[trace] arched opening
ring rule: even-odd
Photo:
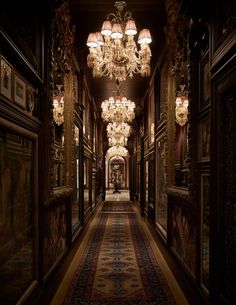
[[[105,174],[105,184],[106,192],[113,193],[123,193],[125,190],[126,194],[129,190],[129,152],[126,157],[118,156],[110,156],[108,152],[106,155],[105,162],[106,167]]]

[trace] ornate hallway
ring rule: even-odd
[[[1,0],[0,22],[0,303],[4,305],[103,305],[107,304],[134,305],[234,305],[236,298],[236,85],[236,0],[205,1],[201,0],[136,0],[118,1],[104,0]]]

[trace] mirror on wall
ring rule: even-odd
[[[75,125],[75,139],[74,137],[75,143],[75,154],[76,162],[75,160],[76,167],[75,172],[76,170],[76,198],[73,200],[72,205],[72,232],[76,231],[80,224],[80,208],[81,204],[80,191],[80,151],[79,147],[80,143],[79,141],[80,137],[80,132],[79,127]]]
[[[166,237],[167,227],[167,202],[166,177],[166,167],[165,163],[166,158],[165,153],[165,143],[164,136],[161,136],[156,142],[156,196],[156,223],[158,227],[164,234]]]
[[[187,161],[188,147],[188,123],[187,123],[183,126],[179,126],[181,125],[176,124],[176,128],[175,149],[175,186],[186,188],[188,187],[188,178],[189,170]]]
[[[53,113],[54,147],[54,158],[53,162],[54,172],[54,176],[53,187],[60,187],[65,185],[65,175],[64,170],[65,156],[65,152],[64,143],[65,145],[64,137],[65,133],[64,128],[65,128],[64,119],[64,78],[62,73],[54,73],[54,80],[52,93],[53,103],[53,110],[52,108]]]
[[[84,210],[85,214],[90,208],[90,192],[89,194],[90,188],[89,189],[90,182],[90,159],[86,157],[84,159]]]
[[[188,188],[189,173],[188,156],[188,152],[189,148],[188,143],[188,134],[189,124],[188,120],[189,114],[188,86],[188,77],[187,62],[182,62],[181,64],[179,73],[175,77],[175,98],[174,105],[175,103],[174,112],[174,117],[175,121],[174,123],[175,129],[174,148],[174,185],[178,187],[184,188]]]
[[[56,187],[64,186],[65,185],[64,166],[65,161],[64,154],[64,124],[59,125],[59,127],[55,122],[54,125],[54,177],[53,186]]]

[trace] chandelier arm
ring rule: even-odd
[[[124,15],[123,19],[125,23],[126,22],[129,20],[133,20],[132,15],[133,14],[129,11],[127,11]]]
[[[117,14],[113,13],[109,13],[106,17],[106,19],[112,21],[110,22],[114,23],[118,21],[118,17]]]

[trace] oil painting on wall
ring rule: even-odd
[[[34,255],[35,234],[34,229],[36,203],[34,199],[33,183],[34,171],[33,161],[34,159],[34,141],[21,135],[11,133],[6,130],[1,129],[0,134],[0,176],[1,180],[0,187],[0,272],[1,276],[0,295],[0,303],[5,304],[12,305],[16,303],[35,280],[36,271],[35,266],[36,261]]]

